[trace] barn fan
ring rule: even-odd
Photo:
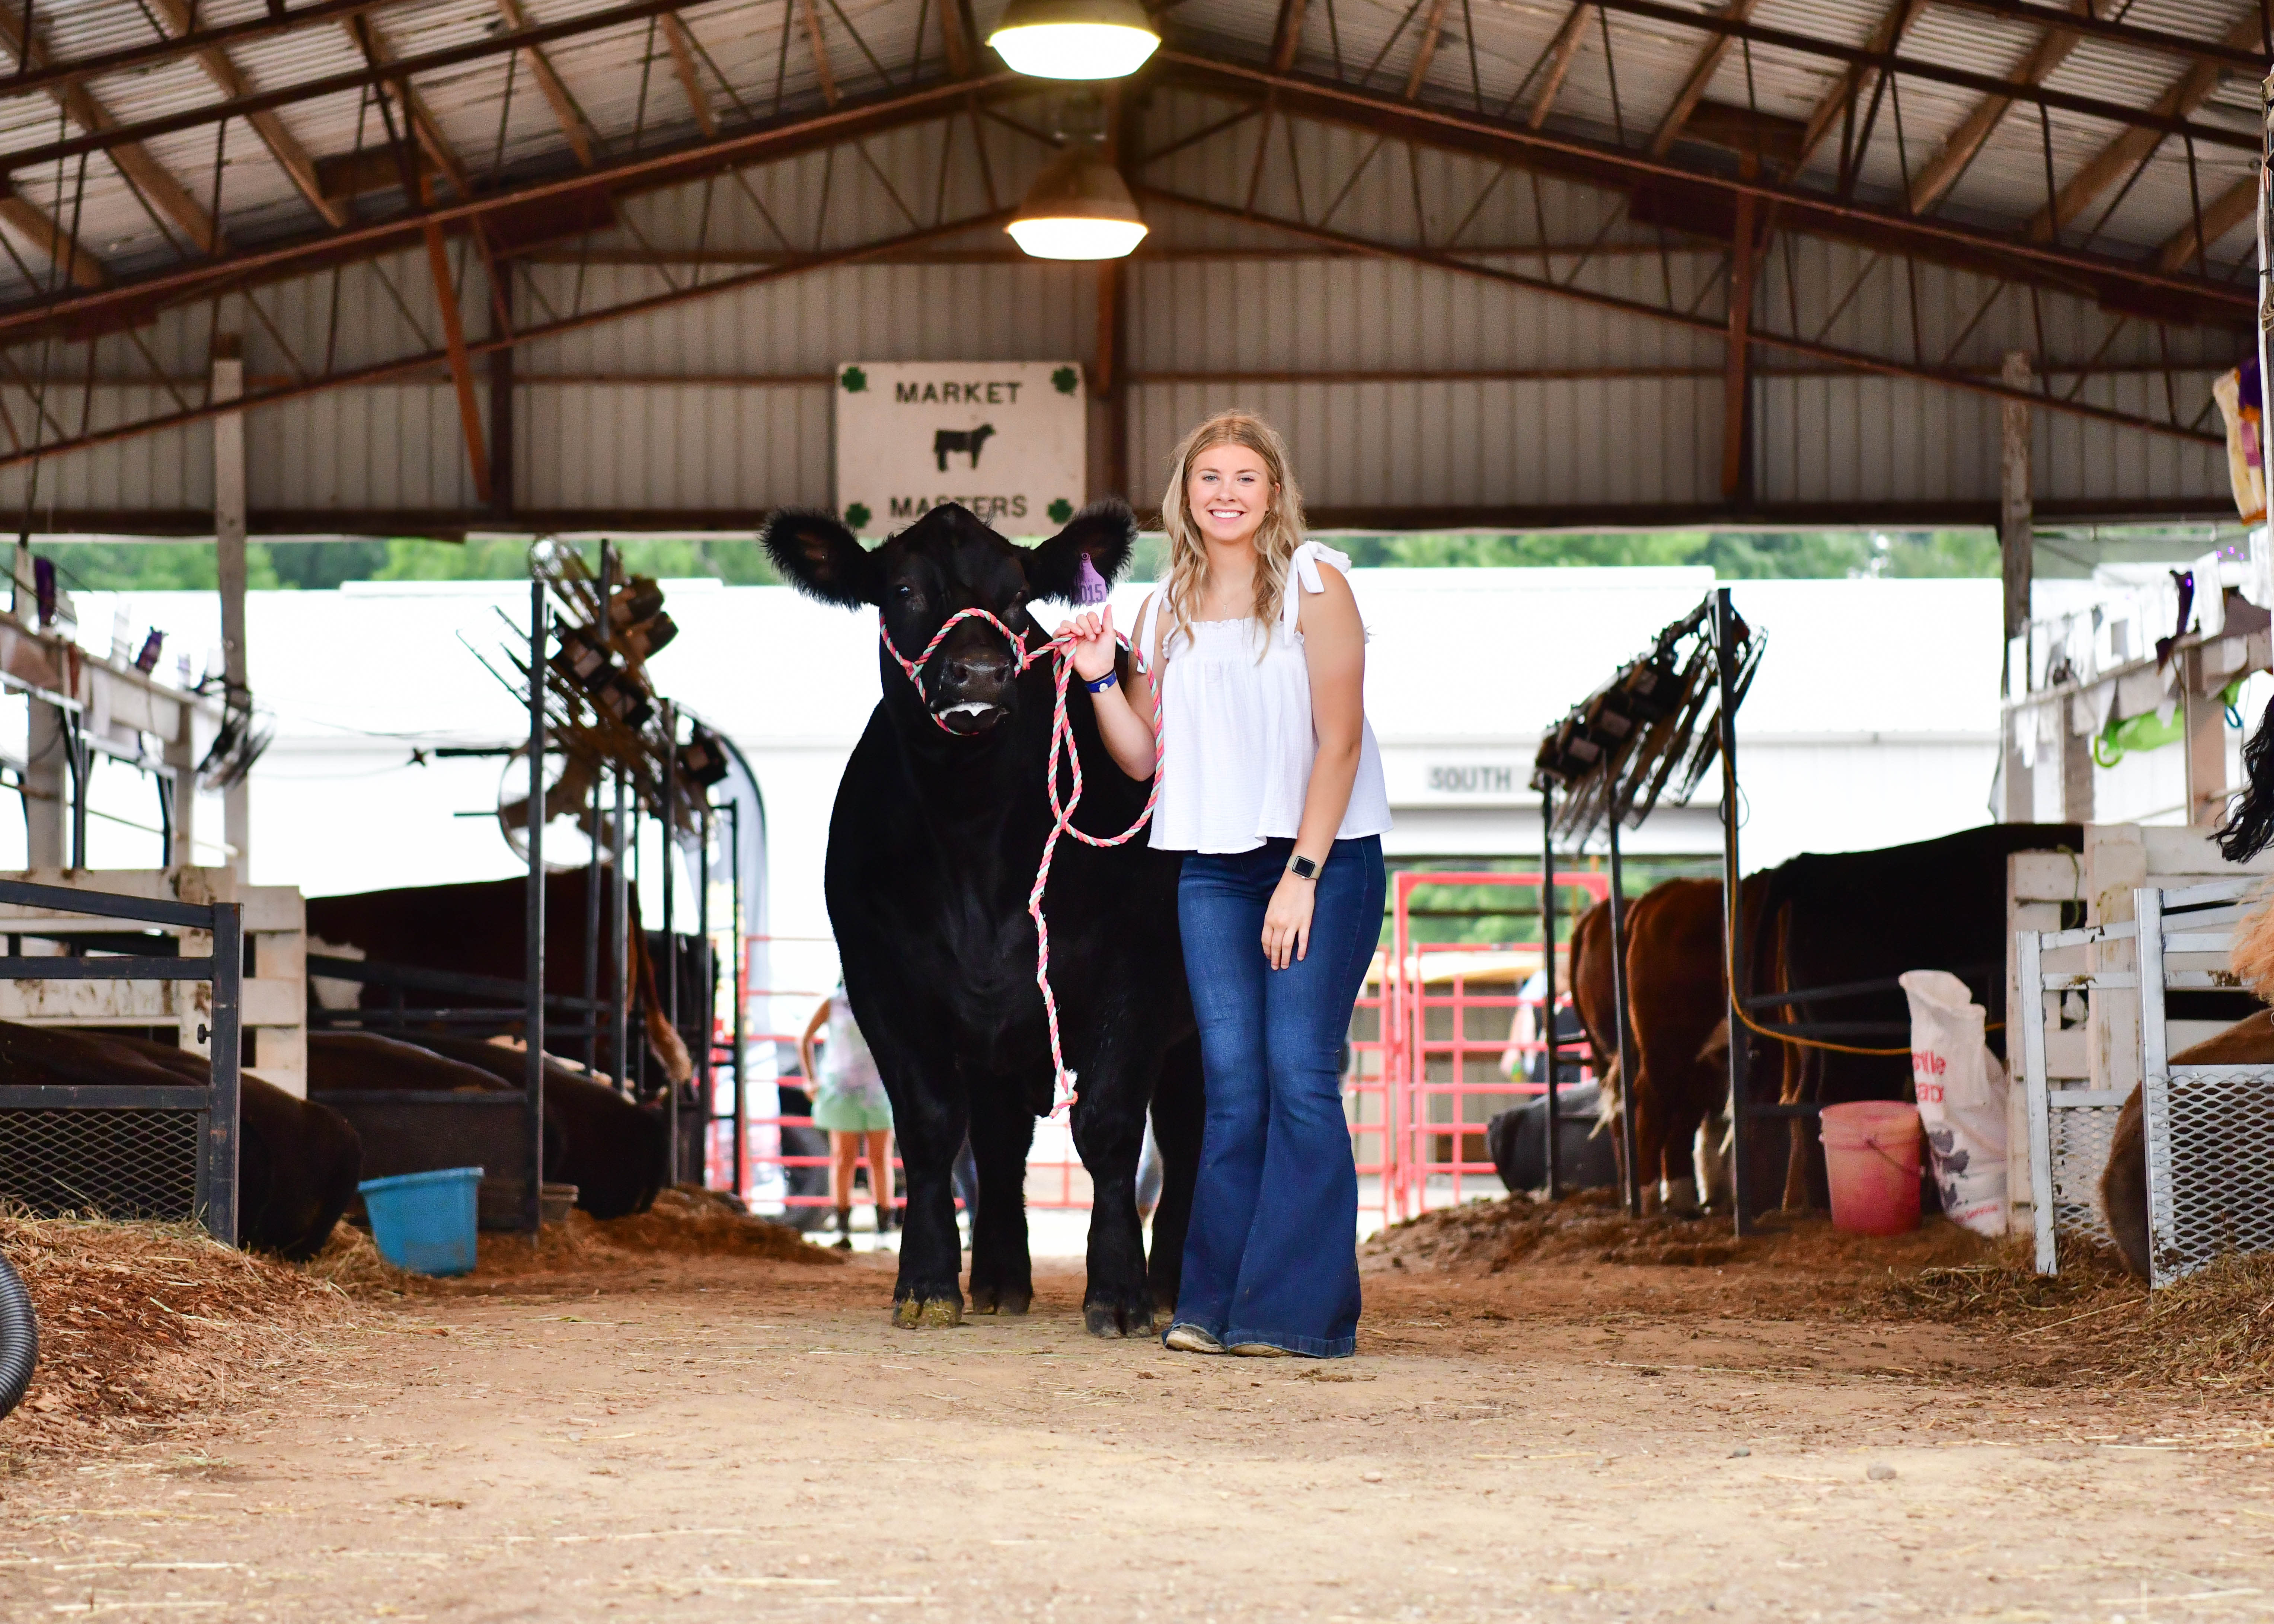
[[[603,813],[596,818],[591,798],[598,772],[588,758],[548,747],[544,761],[545,807],[543,852],[546,870],[557,872],[580,868],[595,860],[596,846],[602,861],[612,848],[612,820]],[[518,858],[528,858],[529,788],[528,747],[524,744],[506,759],[498,786],[495,814],[501,834]]]

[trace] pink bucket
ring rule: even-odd
[[[1907,1103],[1873,1101],[1826,1106],[1820,1117],[1834,1226],[1841,1231],[1874,1236],[1895,1235],[1916,1229],[1920,1221],[1921,1129],[1917,1109]]]

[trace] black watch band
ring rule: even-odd
[[[1306,881],[1316,881],[1320,869],[1320,863],[1310,858],[1298,854],[1291,857],[1286,868],[1297,877]]]

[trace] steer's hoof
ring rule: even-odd
[[[1151,1336],[1155,1327],[1155,1312],[1148,1300],[1140,1303],[1118,1303],[1095,1299],[1084,1304],[1085,1328],[1093,1335],[1103,1337]]]
[[[1020,1287],[996,1287],[974,1284],[970,1298],[971,1312],[975,1314],[1026,1315],[1029,1311],[1032,1301],[1032,1289]]]
[[[912,1297],[900,1300],[894,1306],[892,1322],[900,1329],[930,1329],[951,1328],[961,1324],[962,1306],[959,1297],[921,1298]]]

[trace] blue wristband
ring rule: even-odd
[[[1091,694],[1095,695],[1116,685],[1118,680],[1117,672],[1111,670],[1096,680],[1083,680],[1085,686]]]

